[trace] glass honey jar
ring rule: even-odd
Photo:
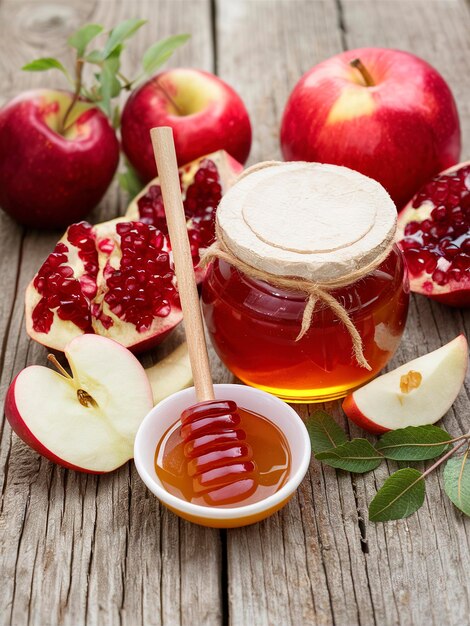
[[[204,259],[209,263],[202,291],[203,310],[210,337],[218,355],[231,372],[245,383],[272,393],[289,402],[313,402],[337,399],[370,380],[387,364],[398,346],[406,321],[409,297],[408,279],[402,254],[393,243],[396,226],[396,208],[386,192],[377,182],[347,168],[321,164],[271,162],[251,167],[223,198],[217,212],[217,241]]]

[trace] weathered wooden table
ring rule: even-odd
[[[293,501],[278,514],[258,525],[226,532],[189,525],[162,508],[140,481],[131,462],[113,474],[99,478],[62,470],[27,449],[5,424],[1,433],[2,492],[0,526],[0,620],[1,624],[72,625],[203,624],[272,625],[335,624],[340,626],[409,624],[465,626],[470,623],[470,525],[443,494],[440,474],[430,475],[424,508],[407,520],[376,525],[367,523],[367,504],[390,470],[384,465],[368,475],[355,477],[314,463]],[[0,97],[2,102],[31,85],[60,84],[61,76],[23,74],[18,69],[32,57],[64,55],[66,36],[83,22],[93,21],[110,26],[127,17],[142,17],[150,21],[129,49],[133,63],[154,38],[191,31],[192,39],[170,62],[175,65],[189,64],[218,73],[239,91],[250,111],[255,135],[250,162],[279,157],[278,132],[280,118],[288,93],[301,74],[312,65],[342,49],[371,45],[395,47],[415,52],[434,64],[450,83],[458,102],[463,127],[464,157],[470,158],[470,5],[464,0],[95,0],[0,0]],[[0,281],[1,391],[2,399],[12,378],[26,364],[45,363],[45,350],[28,339],[24,330],[23,295],[26,286],[58,236],[25,230],[0,214]],[[407,329],[394,365],[436,348],[463,331],[470,337],[470,315],[416,297],[412,301]],[[455,435],[470,429],[469,382],[443,423]],[[115,185],[92,218],[99,221],[120,214],[126,203]],[[219,382],[231,379],[213,355],[214,374]],[[326,407],[343,424],[339,402]],[[156,356],[164,355],[172,346],[165,345]],[[298,408],[305,417],[311,407]],[[345,424],[355,436],[360,431]]]

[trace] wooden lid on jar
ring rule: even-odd
[[[378,182],[348,168],[326,164],[298,162],[256,164],[244,172],[238,181],[223,197],[217,211],[218,234],[232,254],[250,266],[270,274],[303,278],[314,282],[325,283],[342,279],[367,267],[390,250],[396,230],[397,210],[389,195]]]

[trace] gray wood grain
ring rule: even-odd
[[[383,525],[367,524],[367,503],[394,466],[384,466],[367,476],[353,478],[312,461],[310,473],[289,505],[270,519],[249,528],[221,532],[190,525],[162,508],[139,480],[131,463],[110,475],[98,478],[65,471],[30,452],[3,422],[0,433],[0,578],[0,623],[17,625],[156,624],[310,625],[465,625],[470,611],[469,576],[470,526],[443,495],[440,475],[430,476],[425,506],[410,519]],[[20,74],[20,65],[37,56],[64,55],[66,36],[85,20],[111,25],[127,17],[147,17],[149,23],[130,47],[126,70],[132,73],[145,47],[155,38],[179,32],[192,32],[192,39],[169,64],[188,64],[217,72],[238,90],[248,107],[255,131],[251,162],[279,157],[278,130],[283,107],[293,85],[310,66],[348,46],[379,45],[409,49],[433,63],[451,84],[458,101],[462,122],[465,157],[470,158],[469,6],[462,0],[135,0],[131,3],[117,0],[0,0],[0,104],[21,90],[40,85],[65,86],[60,75]],[[0,366],[0,401],[14,375],[27,364],[45,362],[45,349],[27,339],[23,326],[23,291],[58,235],[26,231],[0,214]],[[463,330],[470,337],[470,314],[414,298],[405,336],[392,367],[441,345]],[[455,435],[469,429],[469,382],[443,423]],[[114,185],[92,219],[107,219],[122,212],[126,203]],[[147,364],[167,353],[184,336],[181,327],[167,343],[143,359]],[[211,350],[214,379],[218,382],[233,380]],[[360,430],[347,424],[338,403],[325,406],[355,436]],[[312,407],[304,406],[298,410],[305,418]]]
[[[427,502],[421,511],[410,519],[383,525],[367,524],[367,505],[384,479],[396,466],[384,466],[364,477],[356,477],[321,466],[313,460],[309,476],[285,510],[256,526],[228,532],[229,614],[232,625],[253,624],[465,624],[469,618],[469,521],[457,512],[443,494],[439,475],[429,477]],[[278,128],[288,93],[302,73],[317,62],[345,48],[368,46],[394,47],[412,51],[435,65],[449,82],[459,103],[464,143],[463,157],[470,158],[470,88],[468,71],[470,14],[464,1],[364,0],[310,1],[266,0],[235,2],[217,0],[218,67],[220,75],[238,88],[248,105],[256,129],[252,160],[279,158]],[[419,297],[413,299],[406,335],[391,368],[441,345],[462,332],[468,332],[470,314],[437,305]],[[455,435],[469,430],[469,381],[443,423]],[[364,436],[362,431],[345,423],[338,403],[330,403],[325,407],[356,436]],[[300,411],[305,417],[310,410],[307,406]]]

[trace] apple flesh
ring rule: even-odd
[[[285,160],[315,161],[346,166],[375,179],[382,184],[400,209],[429,178],[459,161],[461,146],[459,118],[455,102],[450,89],[440,74],[429,64],[412,54],[397,50],[378,48],[362,48],[341,53],[315,66],[305,74],[293,89],[284,111],[281,130],[281,146]],[[362,71],[350,63],[360,59]]]
[[[243,101],[231,87],[215,75],[199,70],[187,68],[177,68],[160,73],[144,84],[131,95],[124,108],[121,123],[122,146],[127,157],[145,183],[151,180],[157,173],[149,133],[150,129],[157,126],[169,126],[173,129],[177,158],[180,166],[188,163],[203,155],[220,150],[224,150],[240,163],[245,163],[251,147],[251,127],[249,117]]]
[[[0,109],[0,207],[18,221],[29,227],[49,229],[62,228],[85,217],[99,202],[110,184],[119,162],[119,146],[115,133],[106,117],[99,109],[84,102],[77,103],[67,121],[67,129],[61,129],[64,116],[71,102],[72,93],[42,89],[23,93]]]
[[[5,402],[5,414],[16,434],[32,448],[48,459],[67,468],[90,473],[100,473],[112,471],[133,457],[134,438],[141,421],[153,406],[152,390],[144,369],[136,358],[118,343],[103,337],[88,334],[77,337],[66,346],[65,351],[72,373],[70,378],[49,368],[35,365],[27,367],[18,374],[9,387]]]
[[[379,377],[347,396],[343,402],[343,409],[349,419],[362,428],[374,434],[378,434],[404,427],[432,424],[440,420],[453,404],[463,384],[468,364],[468,344],[464,335],[460,335],[452,341],[434,351],[407,363],[394,370]]]
[[[193,380],[187,344],[183,343],[174,350],[174,351],[151,367],[145,370],[151,386],[155,405],[168,396],[192,385]]]

